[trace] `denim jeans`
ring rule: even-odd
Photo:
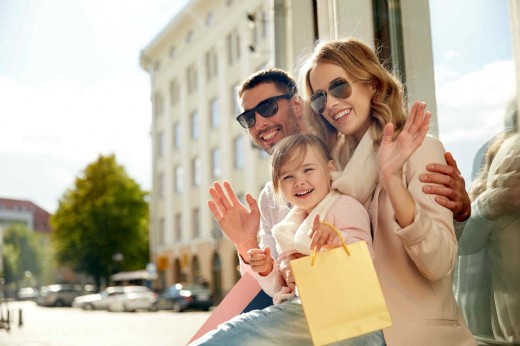
[[[221,325],[215,330],[209,332],[197,340],[190,344],[190,346],[200,345],[225,346],[249,346],[278,345],[283,346],[300,345],[313,345],[312,340],[299,298],[296,297],[281,304],[271,306],[262,310],[255,310],[237,316]],[[339,346],[386,346],[381,330],[371,333],[335,343],[330,345]]]

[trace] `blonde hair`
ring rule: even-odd
[[[323,116],[314,112],[310,107],[309,101],[314,92],[310,82],[310,73],[319,63],[327,63],[336,65],[344,69],[350,77],[357,81],[365,82],[374,86],[376,90],[371,100],[370,109],[371,132],[372,138],[376,147],[381,143],[384,126],[391,121],[395,126],[395,137],[400,133],[406,121],[407,108],[405,103],[404,90],[402,83],[380,63],[374,51],[364,43],[354,38],[318,42],[315,46],[314,53],[304,61],[300,69],[300,89],[305,102],[305,109],[304,116],[309,127],[321,138],[325,140],[331,150],[340,134]]]
[[[309,148],[315,149],[322,161],[323,166],[328,173],[327,163],[333,159],[326,145],[320,138],[315,135],[309,134],[298,134],[286,137],[276,144],[271,159],[271,177],[275,193],[278,201],[281,205],[285,204],[281,191],[281,186],[280,182],[281,174],[281,168],[286,164],[290,162],[297,165],[301,164],[305,157]]]

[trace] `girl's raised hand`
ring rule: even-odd
[[[394,133],[394,126],[391,122],[385,125],[383,137],[378,154],[378,165],[380,178],[384,181],[392,177],[398,177],[400,180],[403,165],[421,144],[427,133],[431,113],[427,111],[425,113],[426,103],[422,102],[415,102],[412,108],[409,116],[402,131],[395,140],[393,139]]]

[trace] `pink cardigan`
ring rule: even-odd
[[[386,342],[389,346],[448,345],[462,346],[467,345],[476,345],[476,341],[469,331],[455,300],[452,289],[452,272],[457,254],[457,242],[454,230],[452,213],[435,202],[432,196],[423,193],[421,189],[423,185],[418,179],[419,175],[425,172],[427,164],[434,162],[445,163],[443,146],[437,139],[427,136],[421,146],[410,158],[406,164],[403,175],[403,180],[416,202],[415,218],[413,223],[402,229],[395,220],[392,206],[380,183],[376,188],[370,207],[373,235],[374,262],[393,323],[392,327],[383,330]]]

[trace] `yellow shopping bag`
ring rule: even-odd
[[[340,233],[334,226],[326,224],[334,229],[342,241],[344,246],[297,259],[290,262],[291,267],[314,345],[323,345],[354,337],[391,326],[391,321],[376,273],[370,256],[366,242],[362,241],[346,245]]]

